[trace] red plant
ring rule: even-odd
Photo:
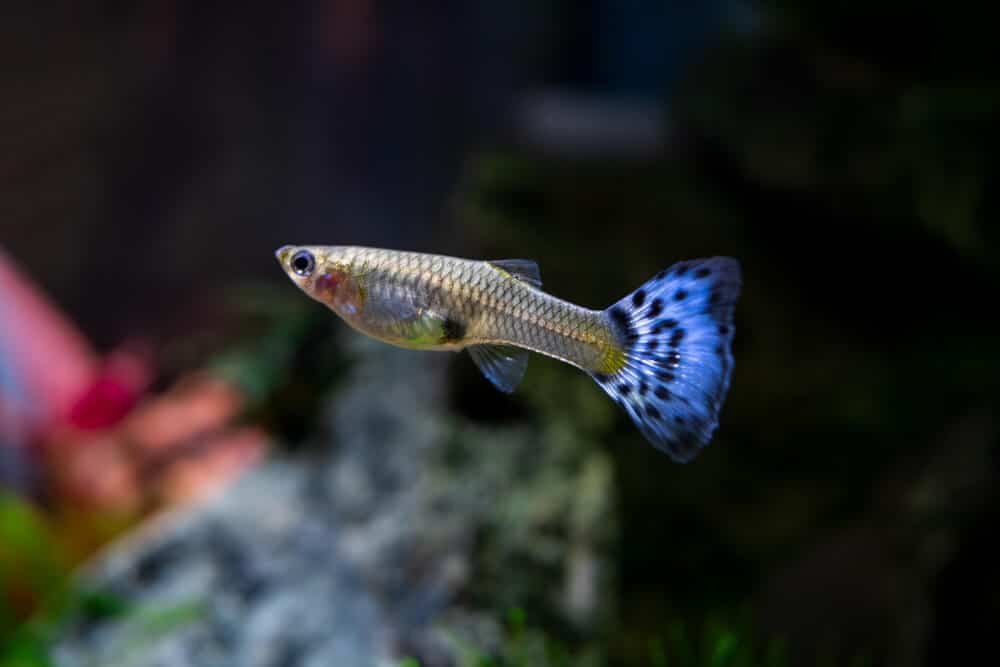
[[[262,430],[237,423],[246,400],[240,387],[204,371],[192,374],[161,394],[148,393],[156,374],[151,346],[138,342],[127,343],[100,360],[79,330],[0,252],[0,447],[7,447],[39,468],[33,476],[43,480],[43,490],[55,511],[71,507],[76,521],[80,511],[135,517],[196,496],[233,477],[264,452],[266,440]]]

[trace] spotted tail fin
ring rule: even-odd
[[[741,289],[740,264],[732,258],[715,257],[678,263],[659,273],[640,288],[605,311],[617,331],[625,349],[625,365],[615,373],[593,375],[604,390],[624,408],[650,442],[679,462],[688,462],[710,441],[718,425],[718,416],[727,392],[734,363],[731,351],[734,307]]]

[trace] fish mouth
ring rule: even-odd
[[[280,264],[285,265],[288,256],[294,247],[295,246],[289,245],[284,245],[276,250],[274,254],[276,258]]]

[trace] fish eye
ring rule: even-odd
[[[312,253],[306,250],[300,250],[293,255],[290,261],[290,265],[293,271],[298,275],[304,277],[311,275],[315,267],[315,259]]]

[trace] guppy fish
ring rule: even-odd
[[[531,260],[478,261],[437,255],[350,246],[285,246],[275,252],[288,277],[311,297],[329,307],[354,329],[395,346],[420,350],[468,350],[480,370],[501,391],[512,392],[525,374],[529,350],[547,355],[583,369],[623,408],[650,442],[678,462],[687,462],[713,438],[734,365],[731,349],[734,307],[742,285],[739,263],[732,258],[718,257],[680,262],[659,273],[635,291],[605,310],[591,310],[559,299],[541,290],[539,267]]]

